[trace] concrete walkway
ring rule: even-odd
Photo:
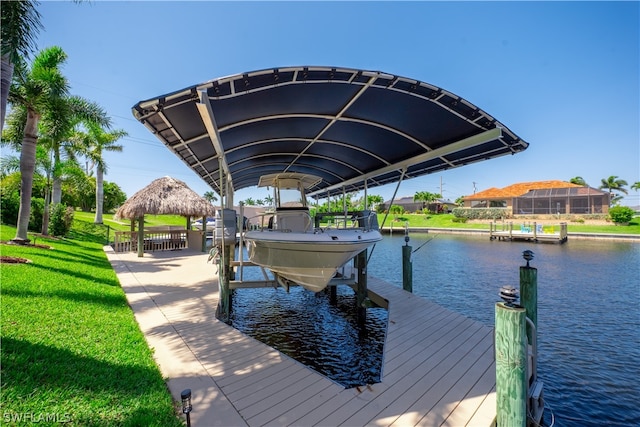
[[[185,249],[178,251],[163,251],[144,254],[144,258],[138,258],[136,253],[115,253],[110,246],[105,246],[105,252],[119,280],[142,331],[146,338],[174,399],[179,401],[181,391],[189,387],[192,391],[192,403],[194,410],[191,415],[193,426],[224,425],[247,425],[219,388],[184,338],[179,329],[189,328],[191,336],[206,339],[210,337],[199,335],[198,324],[205,325],[214,323],[222,329],[221,334],[236,331],[215,318],[218,290],[216,267],[207,262],[208,254]],[[178,329],[175,324],[176,320],[181,325]]]

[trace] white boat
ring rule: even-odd
[[[209,217],[207,219],[206,226],[206,230],[208,231],[212,231],[215,227],[216,222],[215,218]],[[202,219],[200,219],[193,222],[192,225],[196,230],[202,231],[203,227],[202,226]]]
[[[361,252],[382,239],[381,235],[376,226],[375,214],[365,211],[362,215],[348,218],[353,224],[348,229],[346,219],[342,227],[315,227],[306,204],[305,190],[311,188],[319,182],[320,178],[309,175],[293,173],[282,173],[264,176],[260,179],[259,186],[268,186],[274,188],[276,207],[275,212],[263,214],[256,230],[246,231],[243,237],[247,245],[249,261],[269,269],[280,283],[287,286],[292,282],[314,292],[324,289],[335,275],[337,270]]]

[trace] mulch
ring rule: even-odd
[[[19,257],[0,255],[0,264],[19,264],[30,263],[31,260]],[[11,245],[16,246],[29,247],[41,249],[46,249],[48,250],[53,248],[48,245],[41,244],[27,243],[21,244],[10,241],[0,241],[0,244],[5,245]]]

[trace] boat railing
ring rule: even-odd
[[[342,212],[326,212],[316,213],[313,220],[307,210],[301,209],[261,213],[248,219],[249,229],[264,231],[295,232],[305,232],[314,229],[318,230],[335,228],[338,229],[346,228],[368,230],[379,230],[376,212],[370,211],[351,211],[346,213]]]
[[[379,229],[376,212],[366,210],[364,211],[350,211],[345,213],[343,212],[326,212],[316,213],[315,218],[315,227],[320,228],[324,220],[325,224],[325,228],[356,228],[366,230],[375,230]]]

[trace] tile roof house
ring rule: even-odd
[[[607,214],[609,207],[609,194],[598,189],[557,180],[516,183],[501,189],[492,188],[464,197],[464,207],[477,208],[505,208],[510,209],[513,215],[540,214]]]

